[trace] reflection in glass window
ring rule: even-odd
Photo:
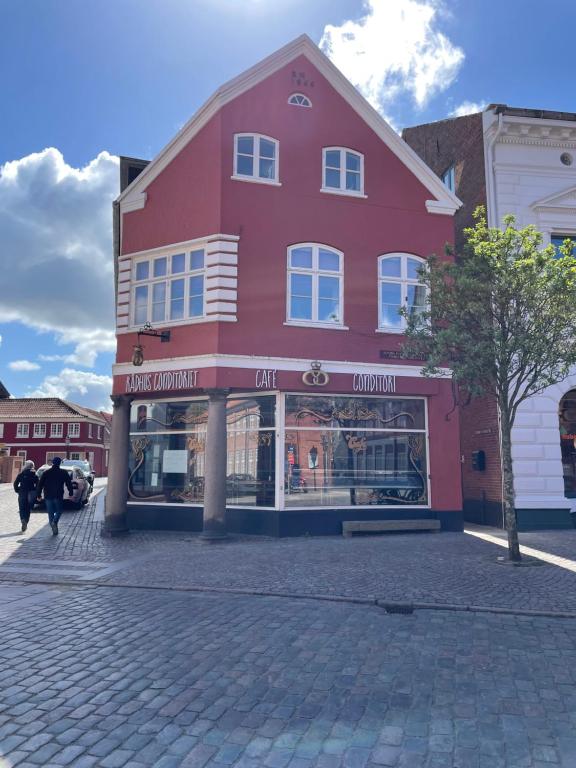
[[[378,264],[379,286],[379,328],[384,330],[400,332],[406,328],[406,319],[400,315],[400,309],[407,308],[410,313],[419,313],[425,310],[427,295],[425,286],[420,283],[419,276],[419,271],[425,264],[424,259],[408,254],[392,254],[379,257]]]
[[[320,323],[342,325],[343,265],[343,254],[335,250],[316,244],[299,244],[288,249],[288,321],[310,321]]]
[[[559,411],[559,417],[560,439],[563,473],[564,487],[564,494],[566,498],[576,498],[576,390],[572,390],[565,395],[560,402]]]

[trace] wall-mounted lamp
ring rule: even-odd
[[[144,361],[144,356],[143,347],[140,343],[140,336],[148,336],[160,338],[161,342],[169,342],[171,333],[170,330],[160,331],[154,330],[148,321],[145,325],[140,328],[137,335],[138,337],[138,343],[134,345],[132,359],[132,365],[140,367]]]

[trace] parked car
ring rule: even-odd
[[[69,505],[78,510],[87,503],[92,489],[88,480],[81,468],[74,464],[70,466],[63,467],[63,461],[60,468],[65,468],[71,478],[73,489],[73,495],[69,497],[67,489],[64,490],[64,506]],[[45,464],[38,468],[36,473],[39,479],[45,471],[51,468],[53,464]],[[40,505],[36,504],[35,506],[44,506],[43,499]]]
[[[90,484],[91,488],[93,488],[95,474],[88,461],[86,460],[80,460],[66,459],[61,462],[61,468],[76,467],[80,468]]]

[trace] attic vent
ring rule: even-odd
[[[289,104],[294,105],[312,108],[312,103],[308,97],[300,93],[294,93],[289,97],[288,102]]]

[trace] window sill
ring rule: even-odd
[[[232,175],[230,178],[233,180],[252,183],[262,184],[270,186],[282,186],[282,184],[275,180],[269,180],[256,177],[240,176],[236,175]]]
[[[362,192],[358,192],[339,189],[322,187],[319,192],[330,194],[348,197],[367,199],[368,196]]]
[[[377,328],[376,330],[375,328],[375,333],[381,333],[390,334],[401,335],[405,334],[405,330],[404,328],[400,329],[394,328]]]
[[[350,328],[347,326],[336,324],[324,323],[309,321],[286,321],[282,324],[285,326],[297,327],[302,328],[318,328],[328,330],[341,330],[346,331]]]

